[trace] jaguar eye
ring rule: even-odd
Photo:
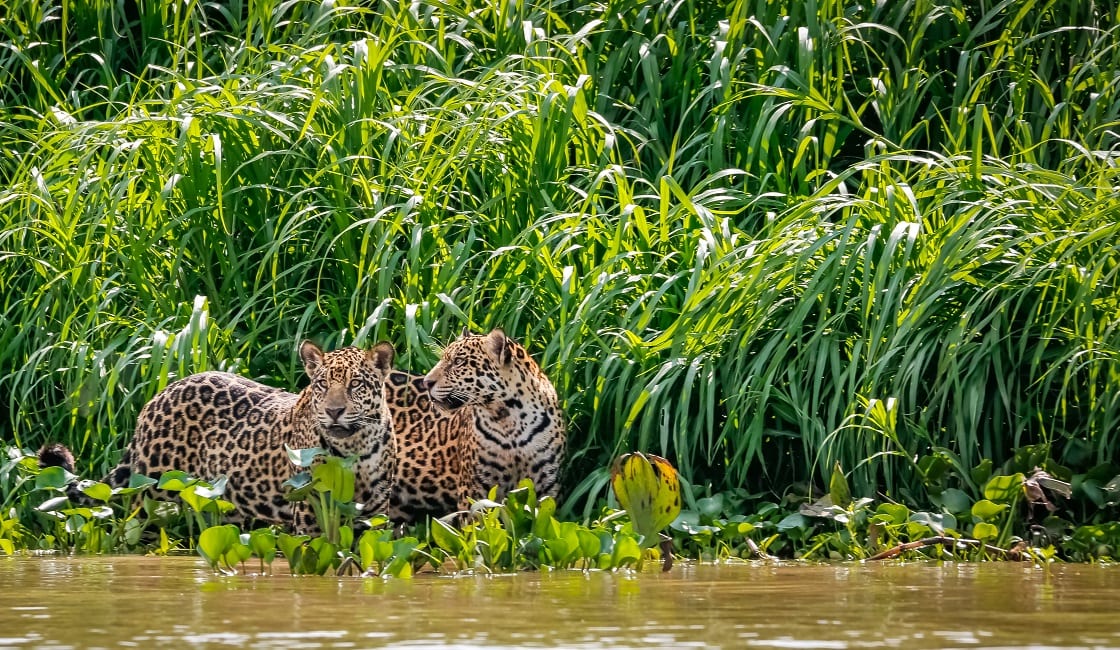
[[[352,379],[349,384],[349,389],[354,390],[358,389],[364,386],[366,382],[360,379]]]
[[[466,357],[457,357],[452,364],[453,366],[457,367],[465,365],[467,361]]]
[[[314,389],[318,392],[326,392],[327,388],[327,383],[325,378],[321,377],[314,380],[312,385]]]

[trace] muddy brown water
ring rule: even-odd
[[[407,580],[287,576],[283,559],[274,564],[275,575],[215,576],[197,559],[186,557],[0,557],[0,648],[222,648],[543,648],[941,648],[956,647],[1049,648],[1053,647],[1120,648],[1120,566],[1060,565],[1044,568],[1012,563],[971,564],[679,565],[666,575],[567,571],[450,578],[423,575]]]

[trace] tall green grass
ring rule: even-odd
[[[141,405],[173,377],[220,366],[292,388],[300,382],[295,347],[306,336],[328,345],[393,340],[403,366],[423,371],[434,362],[433,347],[462,329],[500,326],[526,343],[554,379],[571,419],[570,488],[574,504],[592,501],[606,482],[600,469],[617,452],[638,448],[669,456],[692,482],[765,494],[820,480],[839,459],[859,490],[918,500],[922,478],[912,459],[943,448],[967,466],[1026,444],[1048,444],[1054,461],[1082,467],[1120,457],[1120,230],[1116,146],[1120,115],[1116,3],[960,2],[870,3],[768,1],[540,3],[275,2],[179,3],[14,2],[0,24],[0,213],[0,436],[25,448],[62,439],[94,474],[117,459]]]

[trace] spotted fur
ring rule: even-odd
[[[453,411],[437,407],[431,399],[423,376],[393,371],[386,382],[386,399],[392,412],[398,453],[398,469],[390,516],[394,522],[413,522],[429,516],[439,517],[469,507],[468,497],[477,496],[473,489],[478,447],[469,408]]]
[[[115,486],[126,485],[134,472],[152,477],[177,469],[208,480],[224,474],[229,479],[225,497],[237,507],[226,519],[235,523],[249,520],[286,525],[302,530],[311,527],[310,514],[285,500],[283,483],[297,470],[288,459],[285,445],[294,449],[321,447],[338,456],[357,455],[355,500],[366,505],[366,512],[386,512],[396,469],[396,447],[389,408],[384,399],[383,386],[391,367],[393,347],[385,342],[368,351],[350,347],[325,354],[311,342],[304,342],[299,352],[311,383],[298,395],[225,372],[203,372],[171,383],[142,408],[133,437],[120,463],[105,480]]]
[[[554,387],[525,348],[497,329],[484,336],[465,333],[445,349],[439,362],[424,378],[405,375],[400,386],[407,387],[407,400],[388,396],[394,419],[401,460],[394,509],[399,512],[434,510],[445,513],[465,507],[466,497],[482,498],[495,485],[501,494],[515,487],[522,478],[531,478],[539,495],[556,495],[559,488],[559,468],[566,448],[564,419]],[[390,377],[390,393],[397,381]]]

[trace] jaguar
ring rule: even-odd
[[[141,409],[133,436],[120,461],[105,480],[112,486],[126,486],[134,473],[155,478],[170,470],[181,470],[193,476],[209,479],[224,475],[229,479],[224,497],[236,506],[226,519],[235,524],[249,520],[291,527],[301,531],[314,528],[308,507],[296,507],[285,499],[285,483],[296,470],[285,448],[299,449],[320,447],[337,456],[355,456],[355,498],[370,513],[387,512],[396,472],[397,452],[390,410],[384,396],[385,380],[391,372],[394,348],[385,341],[368,350],[349,347],[326,353],[309,340],[300,345],[299,354],[311,383],[298,394],[262,384],[232,373],[211,371],[191,375],[168,385]],[[58,444],[44,447],[40,454],[40,465],[74,465],[69,450]]]

